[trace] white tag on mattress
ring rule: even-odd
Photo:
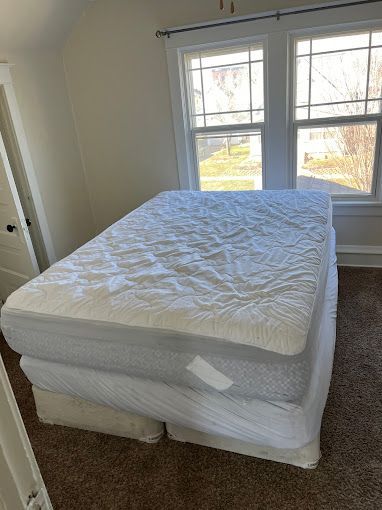
[[[228,389],[233,383],[233,381],[217,370],[207,362],[198,355],[193,359],[193,360],[186,368],[202,380],[217,390],[222,391]]]

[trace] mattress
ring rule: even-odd
[[[134,377],[119,373],[92,368],[75,366],[32,358],[27,356],[22,357],[21,366],[29,380],[36,386],[44,390],[66,394],[99,404],[153,418],[165,422],[211,434],[278,448],[299,448],[309,444],[319,435],[322,415],[326,402],[331,376],[335,342],[337,294],[337,271],[334,253],[331,260],[322,308],[322,315],[314,359],[309,380],[300,403],[261,400],[238,397],[214,390],[204,391],[193,388]]]
[[[37,358],[114,371],[161,381],[229,392],[235,395],[291,401],[301,398],[311,371],[313,345],[319,323],[327,275],[331,229],[331,203],[329,195],[321,192],[290,190],[286,191],[216,192],[163,192],[122,219],[84,246],[11,295],[2,309],[2,329],[9,344],[19,353]]]

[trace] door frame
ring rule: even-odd
[[[43,204],[34,167],[29,149],[25,132],[23,126],[21,116],[17,102],[10,70],[13,64],[5,63],[0,63],[0,86],[3,90],[10,121],[13,129],[17,144],[17,148],[20,156],[23,168],[16,169],[16,170],[24,172],[24,178],[30,190],[30,196],[24,197],[23,201],[31,203],[29,214],[35,213],[31,219],[38,226],[41,233],[40,244],[44,244],[35,248],[35,252],[45,253],[49,266],[58,260],[54,248],[45,210]],[[34,243],[39,242],[38,237],[34,239]],[[19,194],[26,191],[18,189]],[[13,174],[15,169],[11,169]],[[12,132],[8,135],[12,136]]]
[[[27,508],[40,508],[44,510],[52,510],[52,506],[36,460],[8,378],[1,356],[0,357],[0,404],[2,416],[0,424],[0,508],[7,510],[23,510]],[[32,505],[32,501],[36,501],[36,506]]]
[[[40,227],[32,198],[32,195],[25,171],[23,159],[21,155],[17,138],[12,122],[5,93],[4,87],[0,83],[0,136],[3,141],[2,148],[5,152],[13,179],[15,183],[25,218],[29,219],[28,229],[29,233],[37,260],[40,272],[48,268],[50,264],[49,263]]]

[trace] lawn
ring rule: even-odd
[[[201,181],[201,191],[240,191],[251,190],[255,189],[253,180],[237,180],[232,179],[224,181],[215,180],[217,181],[209,181],[205,182]]]
[[[201,189],[205,191],[217,190],[218,191],[245,190],[255,189],[255,179],[258,181],[261,174],[261,164],[257,161],[253,161],[250,157],[249,143],[231,146],[229,155],[227,147],[212,153],[209,157],[200,162],[200,167]]]
[[[257,189],[261,189],[261,177],[262,171],[260,162],[253,160],[250,156],[250,148],[249,144],[242,143],[238,145],[232,145],[229,152],[227,147],[217,149],[200,162],[200,175],[201,189],[204,191],[240,191]],[[344,175],[339,171],[335,171],[338,163],[335,158],[330,158],[326,159],[313,159],[304,164],[301,168],[307,171],[300,174],[330,182],[360,191],[351,175]]]
[[[355,192],[366,192],[369,188],[370,184],[365,181],[364,186],[357,185],[357,179],[350,174],[344,173],[344,168],[348,167],[350,171],[353,164],[351,158],[344,156],[343,157],[320,159],[312,159],[304,164],[302,167],[303,170],[308,170],[307,174],[315,177],[319,179],[323,179],[337,184],[353,188]],[[339,169],[339,162],[340,158],[342,164]],[[370,169],[370,177],[371,179],[372,169]]]

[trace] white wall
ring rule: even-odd
[[[73,119],[71,107],[66,86],[62,54],[60,50],[50,50],[36,49],[32,51],[1,51],[0,58],[14,64],[12,75],[16,95],[44,206],[55,251],[58,258],[62,258],[93,236],[94,226]]]
[[[90,198],[98,231],[103,228],[161,190],[174,189],[179,187],[164,41],[154,38],[156,29],[214,19],[228,14],[220,14],[217,0],[143,0],[98,0],[87,8],[70,36],[64,49],[64,58],[70,97],[73,104],[89,189]],[[350,216],[335,218],[339,244],[382,244],[382,217],[375,218]],[[272,0],[236,0],[236,5],[240,10],[239,14],[307,4],[307,0],[289,2]],[[224,0],[227,7],[230,1]]]

